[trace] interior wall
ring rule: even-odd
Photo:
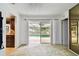
[[[15,31],[16,31],[15,38],[16,41],[15,41],[15,44],[16,46],[15,46],[16,48],[19,47],[20,44],[27,44],[28,43],[28,32],[27,32],[28,31],[28,23],[27,20],[30,18],[30,19],[51,19],[52,20],[52,19],[55,19],[59,17],[55,17],[55,18],[52,17],[50,16],[31,16],[31,17],[27,17],[27,16],[21,16],[20,14],[16,12],[15,8],[14,7],[7,4],[2,4],[0,5],[0,9],[1,9],[3,16],[4,19],[3,19],[3,41],[4,41],[4,46],[6,46],[6,35],[5,34],[6,34],[6,18],[7,16],[14,15],[17,18],[15,19],[15,23],[16,25],[15,25]],[[60,39],[57,40],[57,38],[56,38],[56,41],[55,38],[52,39],[52,43],[54,43],[57,44],[60,43]],[[57,30],[58,32],[55,31],[55,32],[54,31],[52,32],[54,34],[50,36],[55,36],[55,37],[58,36],[59,37],[60,34],[55,34],[55,33],[59,33],[60,32],[60,30],[59,31]],[[53,25],[53,28],[55,29],[54,27],[56,26],[59,25],[59,20],[58,23],[57,22],[54,23]],[[59,27],[56,27],[58,29]],[[25,21],[24,19],[26,19]],[[53,21],[52,21],[53,24]],[[54,25],[54,24],[56,24]],[[41,20],[42,21],[42,20]],[[46,21],[46,20],[45,21]],[[56,25],[57,24],[57,25]],[[54,33],[53,32],[54,32]],[[59,41],[58,41],[59,40]]]
[[[51,39],[53,45],[54,44],[61,44],[61,21],[57,19],[51,19],[43,18],[42,20],[42,17],[36,18],[38,19],[32,18],[34,19],[29,19],[30,17],[29,18],[26,16],[21,16],[20,20],[21,19],[20,21],[21,23],[20,29],[21,27],[20,31],[21,29],[21,33],[20,38],[21,36],[20,40],[20,44],[26,44],[24,43],[28,44],[28,21],[32,21],[31,20],[36,22],[37,20],[40,21],[46,21],[50,20],[52,24],[51,25],[52,29],[51,27],[52,31],[51,29],[51,37],[52,41]],[[25,21],[25,19],[26,19],[26,20]],[[27,38],[27,39],[26,40],[26,38]]]
[[[61,44],[61,27],[60,20],[53,20],[53,44]]]
[[[28,21],[24,19],[26,19],[27,18],[20,16],[20,21],[19,19],[20,25],[19,23],[20,26],[20,30],[19,28],[20,31],[20,33],[19,36],[20,34],[19,45],[23,44],[27,44],[28,42]]]
[[[1,10],[3,14],[3,19],[4,17],[3,22],[3,34],[4,46],[6,46],[5,43],[6,45],[5,39],[6,41],[6,34],[5,36],[6,30],[5,31],[6,27],[6,18],[8,15],[12,15],[16,16],[15,24],[17,25],[15,25],[16,29],[15,28],[16,33],[15,36],[16,34],[15,41],[16,39],[15,44],[17,48],[20,44],[27,44],[28,42],[28,31],[27,33],[28,29],[28,19],[46,19],[50,19],[52,24],[52,35],[50,36],[54,37],[52,39],[52,43],[55,44],[61,44],[61,36],[62,38],[61,33],[61,20],[65,18],[66,17],[68,17],[68,13],[66,12],[67,13],[63,14],[63,17],[59,18],[60,17],[46,16],[30,16],[32,17],[28,16],[29,17],[25,16],[22,16],[18,13],[16,11],[14,7],[7,4],[0,4],[0,10]],[[24,20],[25,19],[27,20]],[[59,20],[56,20],[57,19]],[[41,21],[42,21],[43,20],[41,20]]]
[[[10,5],[3,3],[4,4],[0,4],[0,11],[2,11],[3,23],[3,44],[5,49],[6,47],[6,17],[9,16],[14,15],[15,17],[15,32],[16,30],[15,39],[15,48],[19,46],[19,13],[17,13],[15,9]]]
[[[21,24],[20,28],[22,29],[20,29],[21,33],[20,38],[21,36],[20,41],[20,45],[23,44],[28,44],[29,34],[28,22],[31,21],[36,22],[40,21],[38,22],[42,21],[46,22],[46,20],[44,19],[41,18],[43,17],[36,18],[38,19],[34,18],[29,19],[29,17],[25,16],[21,16],[20,20]],[[48,20],[47,19],[47,21],[48,21]]]

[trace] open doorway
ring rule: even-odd
[[[2,27],[3,29],[2,25],[3,17],[2,16],[2,12],[0,12],[0,49],[4,48],[3,47],[3,37],[2,39],[3,35],[2,37],[3,33]]]
[[[12,48],[10,47],[14,48],[15,46],[15,16],[8,16],[6,19],[6,48],[9,48],[7,47]]]

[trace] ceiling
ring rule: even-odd
[[[43,15],[41,16],[45,15],[43,16],[47,15],[58,16],[64,13],[69,9],[75,5],[77,4],[74,3],[10,3],[9,5],[13,8],[17,10],[18,13],[25,15]]]

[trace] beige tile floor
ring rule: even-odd
[[[22,46],[16,49],[12,48],[10,48],[12,49],[8,48],[5,50],[6,51],[6,55],[9,56],[76,56],[76,54],[75,54],[68,49],[64,47],[61,45],[55,45],[43,44],[39,44],[41,45],[34,46],[28,47],[30,46]]]
[[[6,48],[5,51],[5,55],[12,55],[10,54],[16,51],[16,49],[14,48]]]

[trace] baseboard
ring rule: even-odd
[[[19,48],[23,46],[26,46],[28,44],[22,44],[17,47]]]

